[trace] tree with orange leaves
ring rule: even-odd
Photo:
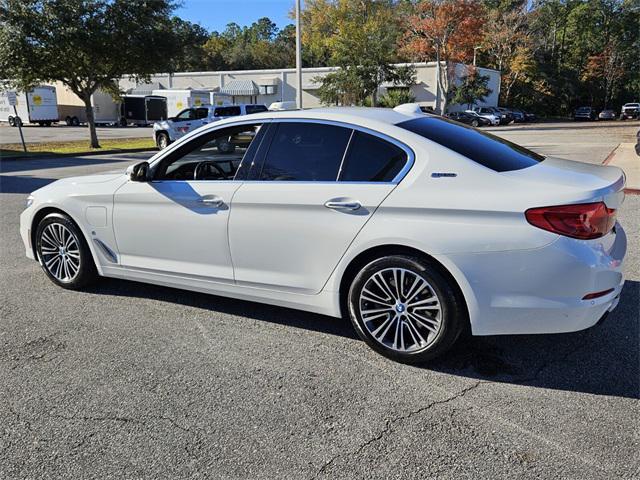
[[[474,47],[480,45],[483,36],[482,31],[484,20],[484,8],[478,0],[422,0],[416,4],[412,13],[407,19],[407,28],[403,41],[402,49],[405,54],[414,61],[436,61],[439,67],[437,77],[439,94],[437,100],[436,109],[445,114],[455,76],[455,62],[468,62],[473,58]],[[439,100],[442,95],[442,103],[438,106]]]

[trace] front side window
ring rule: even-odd
[[[275,125],[276,129],[264,161],[260,179],[272,181],[336,181],[340,167],[352,130],[342,127],[324,124],[301,122],[285,122]]]
[[[407,154],[403,149],[381,138],[359,131],[355,131],[351,140],[348,151],[339,179],[341,181],[364,182],[392,182],[405,165],[408,159]]]
[[[174,118],[179,121],[183,121],[192,120],[196,118],[196,117],[195,113],[193,109],[187,109],[182,111]]]
[[[219,130],[194,138],[166,157],[155,170],[153,180],[233,180],[242,162],[252,157],[255,152],[261,127],[260,125],[242,125]]]
[[[532,166],[544,160],[543,156],[499,137],[490,134],[443,118],[425,117],[400,123],[396,125],[410,131],[441,145],[464,156],[473,161],[498,172],[516,170]]]

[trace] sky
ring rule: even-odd
[[[242,26],[248,25],[263,17],[269,17],[280,29],[294,21],[288,18],[288,12],[294,7],[294,0],[181,0],[182,6],[176,10],[175,14],[185,20],[198,23],[210,31],[223,31],[228,23],[234,22]]]

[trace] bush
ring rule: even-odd
[[[406,103],[411,103],[415,101],[415,97],[414,97],[409,89],[395,89],[389,91],[384,95],[380,97],[379,102],[379,106],[389,108],[393,108],[399,105]]]

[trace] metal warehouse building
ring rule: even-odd
[[[268,105],[274,102],[287,101],[295,101],[297,82],[295,69],[270,69],[262,70],[191,72],[181,72],[170,74],[157,74],[152,76],[149,88],[154,90],[159,88],[170,89],[207,89],[230,97],[233,103],[262,103]],[[416,69],[416,84],[410,87],[417,103],[438,110],[443,97],[437,85],[437,62],[411,63]],[[319,67],[302,69],[303,107],[307,108],[322,106],[318,96],[319,83],[317,79],[337,69],[336,67]],[[480,73],[489,77],[488,87],[493,91],[480,105],[497,106],[500,89],[500,72],[490,69],[478,68]],[[139,93],[145,90],[145,85],[138,85],[133,81],[124,78],[119,85],[124,92],[134,88]],[[465,73],[465,65],[455,64],[455,75],[456,83]],[[390,88],[397,87],[390,83],[381,85],[379,93],[383,94]],[[465,106],[451,105],[450,110],[463,110]]]

